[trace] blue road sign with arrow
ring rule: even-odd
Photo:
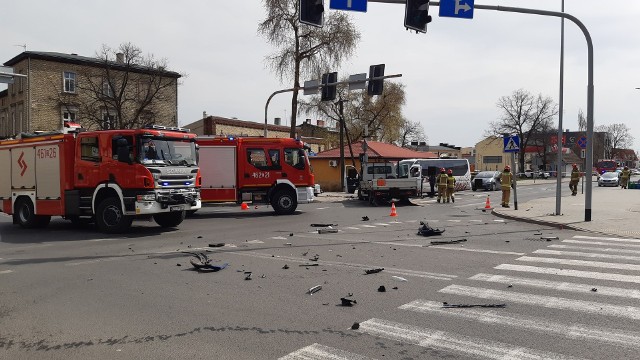
[[[439,8],[439,17],[450,17],[472,19],[473,17],[474,4],[474,0],[441,0]]]
[[[516,134],[511,136],[507,136],[503,137],[504,148],[504,152],[506,153],[511,152],[518,152],[520,149],[520,143],[519,138]]]
[[[341,10],[346,10],[363,12],[367,12],[367,0],[330,0],[330,9]]]

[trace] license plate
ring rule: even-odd
[[[171,212],[178,211],[183,211],[184,209],[182,205],[177,205],[179,206],[170,206],[169,209]]]

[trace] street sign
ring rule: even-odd
[[[357,11],[362,12],[367,12],[367,0],[330,0],[330,9],[341,10]]]
[[[504,151],[505,153],[512,152],[518,152],[520,149],[520,143],[519,138],[516,134],[511,136],[507,136],[503,137]]]
[[[577,143],[579,147],[583,149],[585,149],[587,145],[587,140],[585,136],[581,136]]]
[[[306,95],[315,95],[318,93],[319,87],[319,80],[314,80],[304,81],[304,90],[303,94]]]
[[[354,74],[349,76],[349,91],[356,90],[362,90],[367,89],[367,84],[366,80],[367,78],[367,74],[365,73],[362,73],[358,74]]]
[[[439,8],[439,17],[450,17],[472,19],[473,17],[474,4],[474,0],[441,0]]]
[[[580,158],[585,159],[586,157],[586,149],[581,149],[581,153]]]
[[[14,78],[13,76],[14,72],[12,67],[8,67],[0,66],[0,83],[13,84],[14,82]]]

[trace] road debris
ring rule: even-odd
[[[362,221],[369,221],[369,217],[367,216],[363,216],[362,219]]]
[[[207,245],[210,247],[221,247],[225,246],[225,243],[212,243]]]
[[[597,292],[597,288],[592,288],[591,291],[593,292]]]
[[[446,230],[435,229],[431,227],[426,223],[421,221],[420,224],[422,225],[419,229],[417,234],[423,236],[429,236],[440,235]]]
[[[328,223],[330,224],[315,223],[310,224],[311,227],[327,227],[338,226],[338,224],[334,224]]]
[[[197,270],[203,272],[215,272],[223,269],[227,267],[229,263],[219,264],[212,264],[211,261],[206,254],[202,253],[198,253],[184,252],[193,256],[190,260],[191,265]]]
[[[318,261],[319,259],[319,255],[317,254],[312,258],[308,260],[313,261]]]
[[[244,280],[253,280],[251,279],[252,273],[253,272],[245,272],[245,274],[244,272],[245,276]]]
[[[507,304],[501,303],[503,304],[448,304],[447,302],[443,302],[442,308],[472,308],[476,307],[485,308],[505,308]]]
[[[307,291],[307,294],[312,295],[317,292],[321,290],[322,288],[322,286],[321,285],[317,285],[311,288]]]
[[[291,237],[295,235],[292,233],[289,234],[290,238]]]
[[[347,293],[349,294],[345,297],[340,298],[341,302],[341,306],[350,307],[357,303],[357,301],[353,299],[348,299],[348,298],[353,296],[353,294],[351,293]]]
[[[380,285],[382,286],[379,286],[378,291],[379,292],[386,292],[386,289],[384,285]]]
[[[394,287],[391,289],[398,290],[398,287],[396,287],[398,286]]]
[[[550,241],[555,240],[559,240],[559,237],[555,236],[545,236],[540,238],[543,240]]]
[[[359,329],[360,325],[358,322],[354,322],[352,326],[351,327],[352,330],[356,330]]]
[[[392,278],[396,279],[396,280],[404,282],[408,282],[409,281],[405,278],[397,276],[392,276]]]
[[[315,264],[300,264],[299,266],[303,267],[318,266],[320,265],[317,263],[313,263]]]
[[[282,268],[283,269],[289,269],[289,267],[286,263]]]
[[[368,274],[372,274],[380,272],[384,270],[384,268],[375,268],[373,269],[369,269],[365,270],[365,273]]]
[[[338,233],[338,229],[330,228],[324,228],[322,229],[318,229],[318,234],[336,233]]]
[[[440,245],[451,244],[455,244],[465,242],[468,240],[463,238],[463,239],[446,240],[440,241],[431,241],[430,244],[433,245]]]

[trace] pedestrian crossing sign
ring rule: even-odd
[[[519,138],[516,134],[511,136],[504,136],[503,138],[504,148],[504,152],[518,152],[520,149],[520,143]]]

